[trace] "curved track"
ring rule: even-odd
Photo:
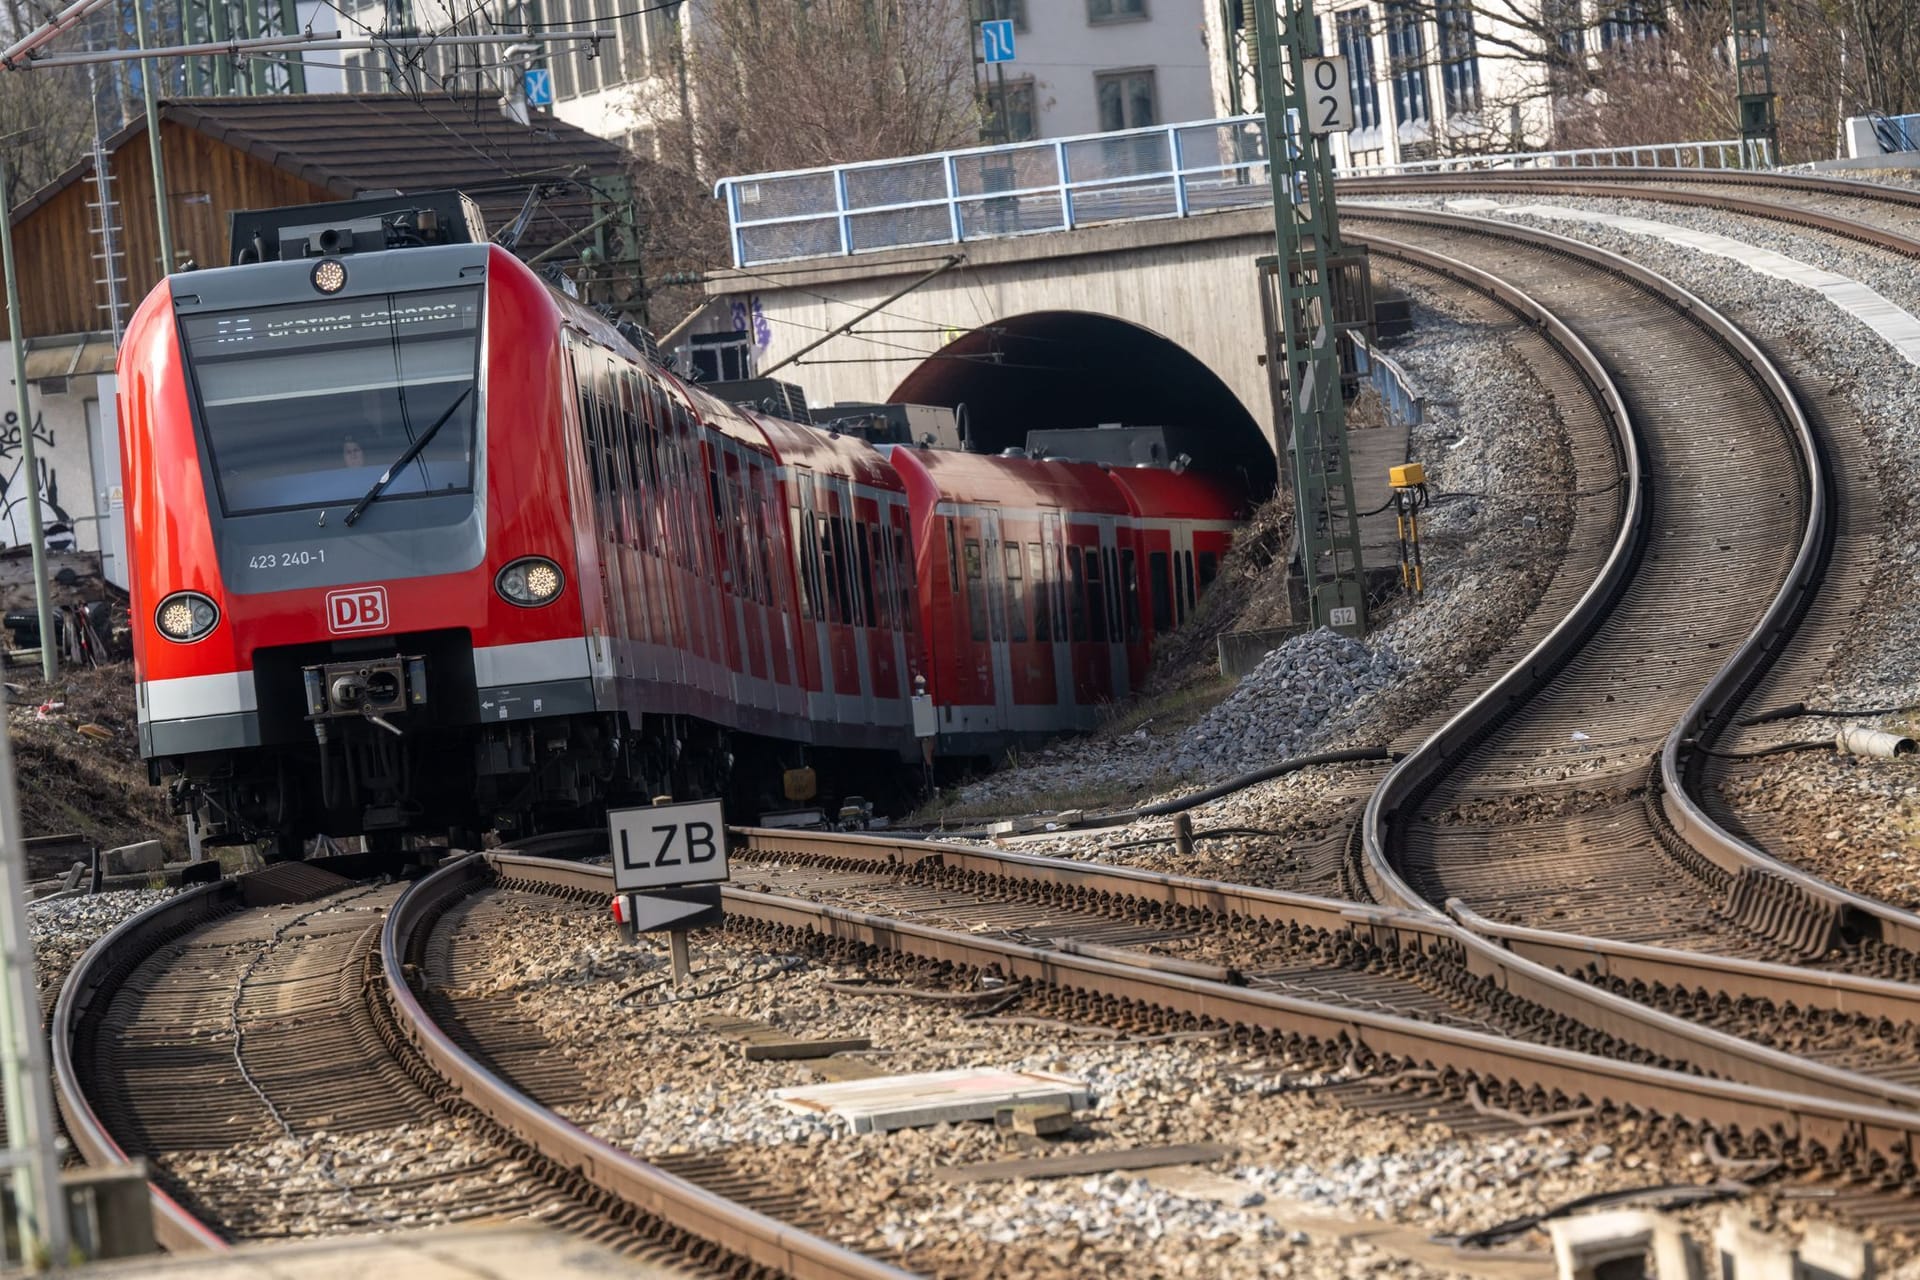
[[[536,1219],[695,1274],[894,1278],[904,1274],[603,1144],[541,1107],[475,1055],[500,1056],[528,1078],[553,1083],[542,1055],[508,1015],[459,1028],[464,1046],[432,1017],[410,984],[445,900],[421,885],[355,883],[310,864],[287,865],[191,891],[129,921],[96,944],[73,970],[56,1007],[53,1029],[57,1095],[69,1132],[90,1164],[145,1155],[155,1171],[153,1204],[157,1235],[171,1251],[224,1249],[229,1241],[506,1218]]]

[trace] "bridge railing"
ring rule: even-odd
[[[953,151],[820,168],[726,178],[716,184],[715,195],[726,202],[736,267],[1073,229],[1100,223],[1174,217],[1265,204],[1270,198],[1263,117],[1245,116]],[[1589,167],[1625,164],[1691,168],[1726,168],[1740,165],[1741,143],[1734,140],[1603,149],[1462,156],[1442,160],[1350,169],[1348,173],[1440,172],[1477,168]]]

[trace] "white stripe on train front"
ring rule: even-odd
[[[227,714],[250,713],[257,711],[255,683],[251,671],[144,681],[141,686],[140,718],[143,722],[176,720]],[[584,636],[571,638],[476,648],[473,655],[478,686],[519,685],[586,676],[590,673]]]

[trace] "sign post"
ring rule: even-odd
[[[1007,117],[1008,107],[1005,64],[1015,60],[1015,21],[1011,19],[980,20],[980,60],[992,73],[997,84],[998,99],[988,114],[993,122],[993,142],[1004,143],[1011,141]],[[991,97],[993,91],[989,90],[986,96]]]
[[[613,914],[625,932],[669,931],[674,986],[680,986],[690,977],[689,929],[720,924],[723,917],[719,884],[729,879],[724,812],[720,801],[675,802],[661,796],[652,807],[609,810],[608,819],[616,895]]]

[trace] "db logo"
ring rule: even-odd
[[[335,633],[383,630],[389,625],[387,593],[383,585],[331,592],[326,597],[329,629]]]

